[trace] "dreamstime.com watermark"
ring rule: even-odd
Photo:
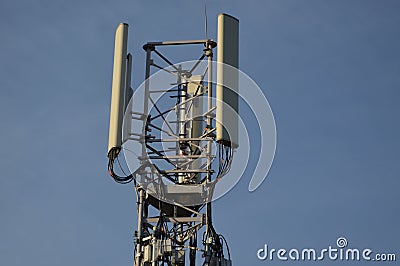
[[[325,260],[338,261],[361,261],[392,262],[396,261],[396,253],[375,253],[372,249],[368,248],[361,249],[355,248],[349,248],[347,239],[343,237],[339,237],[336,242],[336,246],[329,246],[326,248],[321,249],[307,248],[299,249],[295,248],[289,249],[280,248],[280,249],[269,248],[267,244],[262,248],[257,251],[257,256],[259,260],[265,261],[269,260],[272,261],[276,260],[281,261],[321,261]]]
[[[274,116],[264,91],[246,73],[229,65],[214,61],[196,60],[177,63],[156,71],[134,91],[124,116],[123,129],[123,149],[127,165],[131,173],[142,173],[135,176],[137,183],[152,196],[165,202],[187,206],[200,205],[218,199],[230,191],[244,174],[250,162],[251,147],[259,147],[258,153],[251,163],[254,167],[254,171],[249,171],[248,191],[255,191],[265,179],[271,167],[275,155],[277,136]],[[169,186],[178,176],[192,182],[198,177],[201,181],[210,169],[213,171],[212,180],[191,186],[200,191],[199,196],[189,197],[186,192],[168,190]],[[239,145],[224,152],[220,151],[217,139],[217,125],[221,125],[227,136],[236,136]],[[198,87],[192,96],[185,96],[185,101],[177,102],[175,93],[181,85]],[[188,142],[180,141],[180,137],[188,135],[196,128],[200,129],[200,139]],[[224,88],[233,100],[217,97],[217,87]],[[221,68],[225,78],[221,81],[208,74]],[[219,118],[217,112],[223,112],[224,119]],[[179,120],[180,115],[184,115],[184,121]],[[186,145],[191,152],[184,152]],[[152,167],[146,167],[147,161]]]

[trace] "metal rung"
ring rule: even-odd
[[[187,40],[173,41],[155,42],[149,42],[143,46],[143,49],[146,50],[150,47],[160,46],[175,45],[195,44],[202,44],[209,43],[211,44],[213,48],[217,46],[216,42],[210,39],[204,39],[202,40]]]
[[[191,159],[204,158],[208,158],[208,156],[202,155],[185,155],[183,156],[150,156],[147,158],[152,159]],[[216,156],[211,156],[214,157]]]
[[[199,216],[195,217],[163,217],[163,220],[167,222],[185,223],[194,222],[203,223],[204,219],[204,217],[202,216]],[[151,223],[156,223],[158,222],[160,218],[158,217],[152,217],[150,218],[146,218],[145,217],[144,222]]]
[[[146,141],[149,142],[174,142],[191,141],[212,141],[214,140],[210,137],[207,137],[205,136],[210,133],[216,130],[211,130],[204,135],[205,137],[195,138],[188,138],[164,139],[150,139]]]
[[[167,173],[165,174],[172,173],[200,173],[215,172],[212,169],[208,170],[193,170],[179,169],[175,169],[173,170],[164,170],[160,172],[163,173]]]
[[[170,92],[174,92],[179,90],[175,89],[169,89],[167,90],[151,90],[148,92],[153,93],[157,93]]]

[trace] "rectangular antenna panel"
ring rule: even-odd
[[[204,111],[203,104],[203,96],[195,96],[197,95],[201,95],[203,91],[202,84],[203,77],[200,75],[195,75],[190,78],[187,89],[188,93],[190,97],[194,97],[190,105],[191,116],[193,120],[191,122],[191,135],[190,137],[194,138],[198,138],[202,136],[204,132],[204,119],[203,115]],[[203,164],[203,159],[197,157],[191,164],[191,169],[194,170],[201,169],[201,165]],[[193,146],[192,148],[195,152],[194,156],[195,155],[200,155],[201,153],[200,149],[197,148],[197,146]],[[202,174],[198,172],[195,176],[197,182],[200,182]],[[199,145],[199,141],[191,141],[196,145]]]
[[[131,87],[131,82],[132,60],[132,55],[129,53],[127,57],[127,64],[126,77],[124,105],[124,115],[130,115],[131,118],[132,116],[132,103],[131,99],[133,95],[133,91]],[[122,137],[123,137],[122,143],[124,143],[129,139],[131,135],[131,131],[132,119],[125,119],[123,125],[123,133]]]
[[[133,94],[133,91],[131,87],[131,80],[132,62],[132,56],[130,53],[127,55],[126,68],[126,78],[124,102],[124,109],[126,112],[126,109]]]
[[[202,116],[204,112],[203,103],[203,96],[198,96],[193,99],[191,103],[190,108],[192,118],[194,118],[191,124],[191,137],[196,138],[200,137],[203,133],[203,120],[204,120]],[[199,95],[203,92],[202,85],[202,75],[196,75],[189,78],[188,86],[187,90],[190,97],[194,97],[195,95]]]
[[[216,97],[216,129],[217,141],[230,145],[235,148],[238,146],[238,77],[239,55],[239,20],[227,14],[220,14],[218,17],[218,42],[217,46],[218,50],[217,61],[217,74]]]
[[[112,89],[111,101],[110,116],[109,138],[108,147],[108,152],[115,147],[120,148],[122,144],[122,127],[123,117],[125,109],[125,91],[126,81],[127,59],[127,50],[128,28],[128,24],[120,23],[117,28],[115,37],[114,60],[113,70]]]

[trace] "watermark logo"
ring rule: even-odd
[[[348,247],[348,240],[344,237],[339,237],[336,241],[336,246],[329,246],[326,248],[319,249],[311,248],[305,248],[301,249],[295,248],[287,249],[283,248],[277,249],[273,248],[269,248],[268,244],[265,244],[264,247],[257,251],[257,258],[262,261],[301,261],[321,261],[325,260],[338,261],[363,261],[396,262],[396,254],[393,252],[375,252],[369,248],[358,248]]]
[[[213,61],[210,68],[207,61],[187,61],[165,67],[154,73],[134,91],[132,98],[127,105],[123,125],[123,150],[128,168],[135,176],[135,182],[154,197],[162,201],[190,206],[199,205],[220,198],[231,190],[244,174],[250,159],[250,147],[260,147],[256,160],[254,170],[251,174],[248,187],[248,191],[254,191],[262,184],[270,169],[275,155],[276,143],[276,127],[272,110],[262,89],[245,73],[231,66]],[[216,142],[216,124],[222,124],[227,134],[238,141],[238,147],[232,148],[223,147]],[[234,75],[240,91],[236,92],[230,84],[219,83],[218,79],[208,80],[208,72],[214,72],[219,68],[224,68],[224,76]],[[222,86],[237,96],[240,107],[239,111],[217,97],[216,86]],[[180,88],[186,96],[185,100],[177,100],[177,92],[182,84],[187,84],[185,91]],[[192,132],[192,140],[188,143],[181,140],[182,136],[190,136],[180,132]],[[210,167],[213,171],[211,182],[203,181]],[[217,112],[222,112],[223,109],[225,120],[218,120]],[[236,116],[238,125],[228,123]],[[173,184],[191,184],[185,187]],[[194,192],[201,196],[190,196]],[[207,124],[210,116],[212,125]]]
[[[336,242],[336,243],[339,248],[343,248],[347,246],[348,245],[347,240],[347,239],[343,237],[339,237]]]

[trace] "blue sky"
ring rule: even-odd
[[[215,38],[217,13],[225,12],[240,18],[240,68],[258,83],[268,98],[276,119],[278,143],[275,160],[266,181],[253,194],[247,191],[250,178],[243,177],[233,190],[214,204],[215,228],[229,240],[234,265],[264,265],[273,263],[258,260],[255,253],[266,243],[276,248],[309,247],[321,249],[334,244],[338,236],[346,236],[351,247],[368,248],[383,252],[398,252],[400,232],[399,200],[400,174],[399,154],[400,74],[400,1],[350,0],[327,1],[323,0],[214,1],[208,0],[209,35]],[[106,173],[106,158],[114,31],[119,22],[130,23],[129,48],[134,57],[133,87],[138,86],[143,79],[144,55],[141,46],[148,41],[204,38],[203,1],[172,0],[168,1],[19,1],[3,0],[0,4],[0,109],[1,113],[0,244],[0,264],[10,266],[28,265],[132,265],[133,232],[136,227],[135,195],[132,186],[115,184]],[[362,263],[325,261],[314,264],[333,265],[362,265]],[[249,172],[258,153],[252,152]],[[307,265],[311,263],[293,261],[293,265]]]

